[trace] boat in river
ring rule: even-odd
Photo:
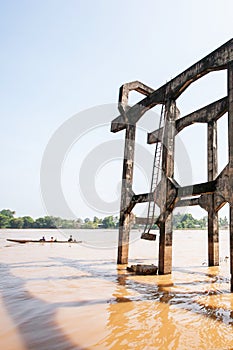
[[[83,242],[82,241],[72,240],[74,241],[56,240],[40,240],[42,239],[37,240],[21,239],[7,239],[7,241],[12,242],[24,244],[27,243],[58,243],[74,244],[78,244]]]

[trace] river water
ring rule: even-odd
[[[233,349],[233,294],[230,293],[229,272],[229,231],[220,231],[220,267],[207,267],[207,231],[174,231],[173,258],[173,274],[164,276],[134,276],[126,271],[126,266],[116,264],[117,250],[117,231],[97,230],[72,231],[38,230],[0,230],[0,237],[0,346],[4,350],[31,350],[112,349],[116,350],[169,349],[188,349],[225,350]],[[152,242],[140,240],[140,232],[136,231],[131,233],[129,264],[143,263],[148,264],[157,264],[158,241]],[[40,238],[43,234],[49,239],[52,235],[58,239],[66,239],[71,234],[84,243],[74,245],[64,244],[19,244],[7,242],[5,238]]]

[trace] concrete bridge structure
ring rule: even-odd
[[[120,88],[119,97],[119,107],[120,115],[111,122],[111,131],[115,133],[125,129],[125,144],[123,166],[121,200],[118,251],[118,264],[128,264],[128,257],[130,226],[133,218],[132,211],[136,204],[141,203],[155,201],[160,209],[160,214],[156,222],[160,229],[159,244],[159,259],[158,270],[159,274],[168,274],[172,272],[172,211],[176,207],[199,205],[208,212],[208,266],[219,266],[219,243],[218,212],[225,204],[229,202],[230,267],[231,280],[230,285],[231,292],[233,292],[233,38],[223,45],[159,88],[155,90],[137,81],[125,84]],[[142,116],[150,109],[159,104],[164,106],[164,126],[158,130],[148,133],[148,144],[161,143],[162,151],[161,157],[162,175],[156,189],[156,197],[154,192],[140,194],[136,194],[132,191],[134,162],[136,125]],[[208,182],[181,187],[174,179],[174,165],[175,137],[179,132],[194,123],[206,123],[208,127]],[[187,115],[182,117],[176,105],[177,98],[194,82],[212,71],[227,70],[227,96]],[[221,117],[228,112],[228,148],[229,162],[219,175],[218,173],[217,142],[217,120]],[[134,106],[129,107],[128,102],[129,93],[134,90],[146,96]]]

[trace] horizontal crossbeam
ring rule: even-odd
[[[227,64],[231,61],[233,61],[233,38],[223,45],[196,63],[174,78],[169,82],[160,87],[143,99],[129,109],[126,114],[128,120],[125,120],[125,116],[120,115],[112,121],[111,128],[111,132],[117,132],[121,130],[125,129],[127,123],[134,124],[138,122],[138,121],[146,111],[158,104],[164,104],[167,99],[177,99],[185,90],[190,84],[202,77],[210,72],[225,69],[227,68]]]
[[[189,126],[195,123],[208,123],[212,121],[216,121],[225,114],[228,110],[228,104],[227,97],[225,97],[208,105],[183,117],[177,120],[176,121],[176,132],[178,133],[184,129],[184,128]],[[148,134],[147,144],[151,144],[161,142],[160,134],[161,135],[163,134],[162,130],[164,128],[160,128]]]

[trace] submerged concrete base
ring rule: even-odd
[[[136,265],[131,265],[131,267],[127,267],[127,271],[132,272],[139,275],[156,275],[158,270],[158,267],[152,264],[153,265],[142,265],[138,264]]]

